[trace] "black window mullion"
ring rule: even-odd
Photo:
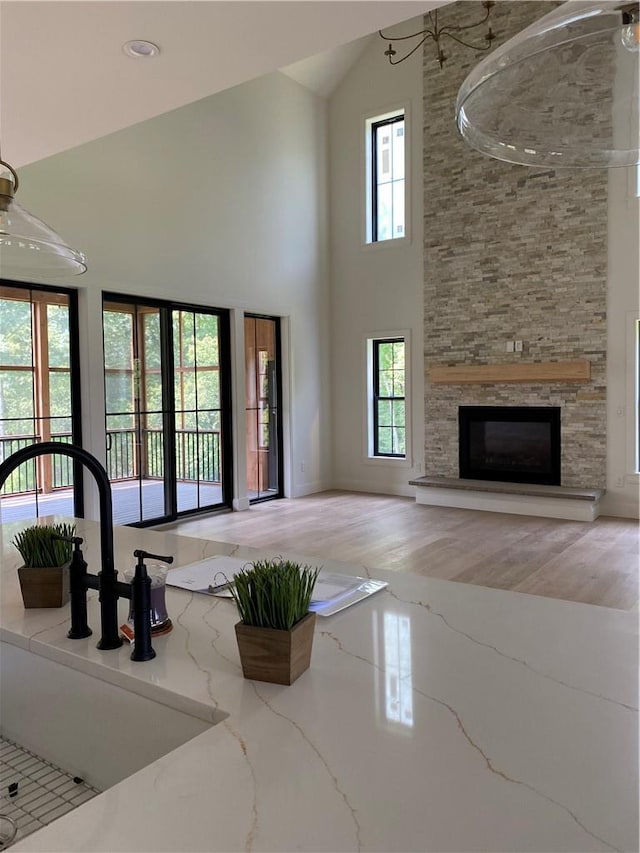
[[[378,227],[378,177],[377,156],[378,152],[377,133],[378,129],[385,126],[390,126],[405,120],[404,112],[392,117],[371,124],[371,242],[379,242]],[[392,188],[394,183],[393,162],[393,154],[394,138],[393,131],[391,128],[390,133],[391,144],[390,145],[390,172],[391,178],[389,182]],[[393,205],[392,207],[392,238],[393,236]]]
[[[384,452],[380,451],[379,433],[382,428],[391,430],[391,449],[394,450],[394,413],[393,404],[398,401],[406,405],[406,396],[384,395],[380,394],[380,347],[383,345],[399,343],[405,344],[404,338],[396,338],[392,339],[381,339],[373,341],[373,444],[373,456],[405,458],[406,453]],[[379,420],[379,402],[391,402],[391,422],[388,427],[380,427]],[[396,368],[392,366],[392,373],[396,374]],[[402,428],[406,430],[406,408],[405,411],[405,426]]]

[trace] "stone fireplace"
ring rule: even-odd
[[[601,489],[606,483],[607,170],[578,171],[530,168],[500,162],[473,151],[459,138],[453,117],[457,92],[469,70],[482,58],[466,48],[447,42],[448,59],[442,71],[427,50],[424,59],[424,259],[425,475],[459,479],[458,416],[460,407],[512,407],[557,408],[562,421],[561,486],[570,488]],[[435,367],[531,365],[555,362],[572,362],[579,359],[590,361],[590,378],[581,380],[498,381],[432,383],[430,373]],[[500,2],[492,9],[492,25],[502,43],[556,6],[551,2]],[[477,16],[476,4],[459,2],[440,9],[443,25],[449,19],[462,26]],[[508,344],[521,343],[516,352]]]

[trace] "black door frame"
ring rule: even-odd
[[[0,278],[0,286],[15,289],[64,294],[68,297],[69,321],[69,346],[71,397],[71,440],[74,445],[82,447],[81,373],[79,339],[78,290],[73,288],[43,284],[16,281]],[[83,518],[85,509],[83,468],[78,459],[73,461],[73,489],[74,517]],[[38,500],[36,489],[35,496],[36,508]]]
[[[283,427],[282,414],[283,410],[281,341],[282,337],[281,328],[281,318],[276,316],[260,314],[253,312],[244,312],[244,318],[269,320],[275,323],[275,353],[276,357],[275,376],[275,398],[277,417],[276,442],[277,464],[276,468],[278,487],[276,494],[269,494],[249,499],[250,505],[284,497]],[[273,413],[271,404],[269,407],[269,421],[272,422]],[[243,368],[246,372],[246,363]],[[270,462],[268,467],[272,470]]]
[[[230,310],[200,305],[111,292],[103,292],[103,303],[111,302],[157,308],[160,312],[161,377],[163,400],[163,431],[174,439],[164,442],[164,486],[165,516],[130,523],[126,526],[141,528],[171,522],[175,520],[231,507],[233,498],[233,467],[232,394],[230,337]],[[177,496],[175,430],[174,355],[172,319],[172,311],[182,311],[209,314],[218,317],[219,327],[220,389],[222,456],[221,471],[222,503],[186,510],[179,512],[177,508]]]

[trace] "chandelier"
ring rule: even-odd
[[[478,151],[500,160],[523,165],[576,168],[633,166],[640,163],[640,68],[640,13],[638,1],[618,0],[574,0],[563,4],[503,44],[474,68],[462,85],[457,98],[456,119],[459,131],[466,142]]]
[[[450,24],[440,26],[438,18],[438,10],[428,12],[426,17],[428,25],[412,34],[401,36],[392,36],[378,31],[379,36],[389,44],[384,54],[391,65],[397,65],[409,58],[429,39],[433,40],[436,50],[436,59],[441,69],[448,58],[443,49],[442,43],[443,39],[448,38],[464,46],[477,51],[485,51],[490,49],[491,43],[496,37],[487,23],[490,17],[491,10],[495,3],[491,0],[485,0],[481,3],[485,11],[484,16],[475,23],[463,26]],[[465,32],[487,24],[487,31],[484,36],[484,42],[479,44],[470,43],[466,38]],[[403,54],[399,56],[393,46],[394,42],[409,42]]]

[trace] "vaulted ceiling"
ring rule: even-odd
[[[443,3],[414,0],[234,0],[223,2],[207,0],[63,0],[0,0],[0,140],[3,158],[19,167],[105,135],[322,52],[325,56],[294,66],[290,75],[326,94],[363,46],[340,47],[377,30],[413,17]],[[130,39],[146,39],[160,46],[160,55],[149,60],[128,58],[121,48]]]

